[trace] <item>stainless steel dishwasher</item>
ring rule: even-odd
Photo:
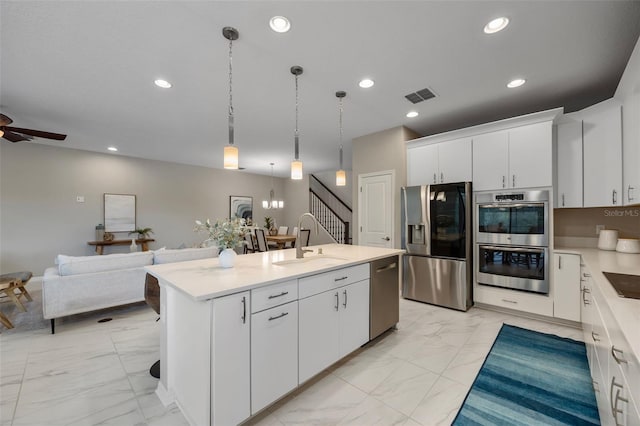
[[[398,323],[399,319],[399,256],[392,256],[371,262],[370,268],[370,341]]]

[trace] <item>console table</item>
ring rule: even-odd
[[[102,255],[104,246],[123,245],[127,245],[127,246],[131,244],[131,239],[126,240],[122,240],[100,241],[91,241],[87,243],[88,245],[95,246],[95,250],[98,255]],[[142,251],[148,251],[148,243],[156,241],[153,239],[146,238],[144,239],[136,239],[136,244],[141,245]]]

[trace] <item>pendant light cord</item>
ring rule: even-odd
[[[295,156],[295,160],[299,160],[299,143],[298,120],[298,111],[299,107],[298,92],[298,76],[296,73],[295,78],[295,96],[296,94],[295,103],[296,110],[295,121],[294,148]]]
[[[229,39],[229,145],[233,145],[234,141],[234,123],[233,108],[232,85],[232,39]]]

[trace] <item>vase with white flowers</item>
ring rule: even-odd
[[[235,218],[233,219],[218,219],[212,223],[208,218],[204,223],[197,219],[195,222],[194,232],[204,232],[208,233],[208,238],[201,244],[204,246],[214,246],[219,248],[219,263],[221,267],[226,268],[233,267],[236,255],[234,248],[242,246],[245,242],[244,237],[250,231],[246,227],[246,223],[244,219]]]

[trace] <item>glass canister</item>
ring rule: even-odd
[[[104,232],[105,228],[103,224],[99,224],[95,227],[96,237],[96,241],[103,241],[104,237]]]

